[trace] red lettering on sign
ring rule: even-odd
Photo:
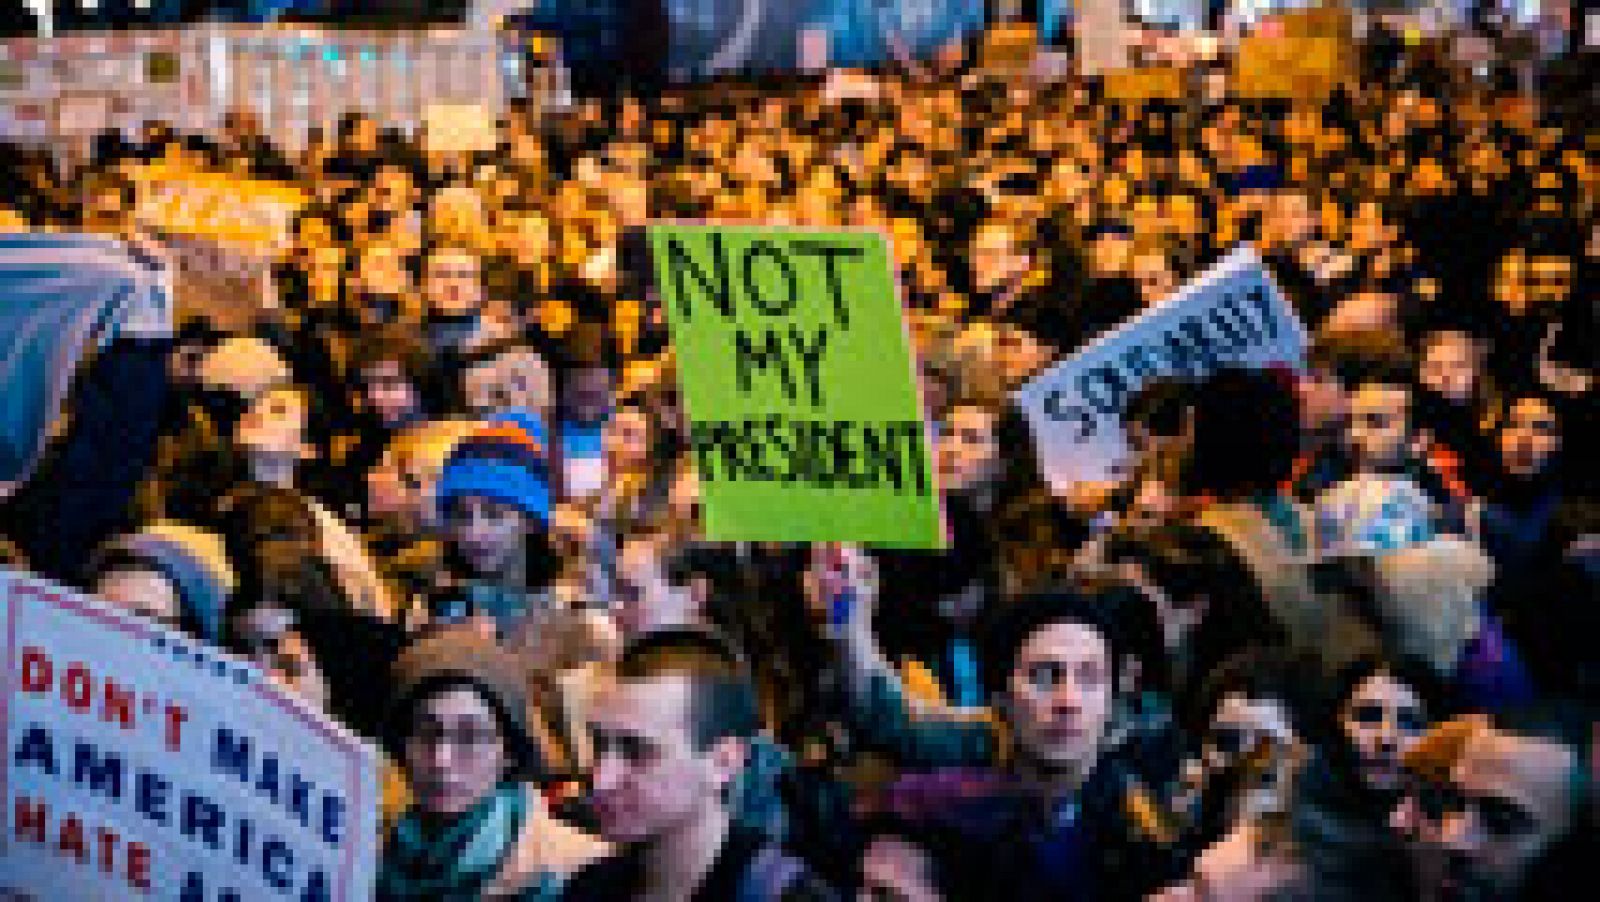
[[[181,751],[182,726],[187,720],[187,710],[178,705],[169,703],[165,708],[166,722],[166,742],[170,751],[176,752]]]
[[[23,797],[18,797],[16,801],[15,814],[15,834],[19,839],[30,840],[37,844],[44,844],[46,831],[48,809],[44,802],[35,802]]]

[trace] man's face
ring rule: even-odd
[[[1348,428],[1348,442],[1357,467],[1366,470],[1391,469],[1407,460],[1410,437],[1409,410],[1409,391],[1403,387],[1372,383],[1358,387],[1351,398],[1351,416]]]
[[[1446,784],[1406,800],[1395,813],[1395,826],[1412,841],[1413,860],[1435,891],[1432,897],[1450,900],[1486,900],[1516,898],[1534,863],[1553,844],[1572,830],[1571,774],[1576,763],[1570,749],[1552,741],[1486,728],[1470,737]]]
[[[1101,634],[1082,624],[1065,622],[1048,625],[1034,632],[1023,645],[1010,675],[1008,711],[1020,752],[1037,764],[1086,776],[1094,766],[1111,712],[1113,693],[1113,668],[1109,650]]]
[[[1129,271],[1133,252],[1133,242],[1128,235],[1117,233],[1109,233],[1094,239],[1090,249],[1090,268],[1094,275],[1104,278],[1121,276]]]
[[[999,471],[1000,453],[995,434],[995,416],[989,411],[980,407],[960,406],[951,410],[946,419],[946,427],[939,439],[938,458],[940,483],[945,491],[960,492],[975,488],[995,479]]]
[[[292,459],[303,459],[310,454],[305,438],[307,411],[305,396],[298,389],[278,388],[267,391],[252,402],[238,426],[236,434],[237,445],[249,452]]]
[[[870,843],[864,851],[861,866],[861,883],[856,897],[858,902],[940,902],[943,898],[935,884],[934,865],[929,861],[927,853],[910,842],[894,836],[881,836]]]
[[[672,675],[638,680],[614,679],[604,683],[591,703],[590,724],[594,753],[592,776],[594,810],[602,836],[611,841],[626,844],[656,840],[692,824],[720,806],[725,787],[738,773],[743,761],[743,744],[727,739],[706,749],[698,748],[690,729],[692,685],[686,677]]]
[[[1471,399],[1477,380],[1477,353],[1472,339],[1462,333],[1449,332],[1440,334],[1427,348],[1419,372],[1421,383],[1436,394],[1456,403],[1465,403]]]
[[[618,627],[627,638],[642,636],[660,629],[693,625],[701,620],[702,594],[693,583],[683,586],[672,585],[663,571],[659,547],[651,540],[642,539],[626,543],[618,557],[615,589],[617,602],[612,614]]]
[[[428,262],[424,287],[424,293],[430,309],[437,314],[448,316],[467,316],[475,314],[480,310],[483,300],[480,263],[474,255],[464,251],[446,251],[433,255]]]
[[[1341,710],[1341,725],[1357,756],[1361,777],[1371,789],[1390,793],[1401,788],[1401,761],[1421,737],[1427,726],[1427,716],[1421,699],[1412,688],[1388,675],[1380,673],[1370,677],[1358,685]]]
[[[420,401],[415,387],[398,361],[381,361],[361,371],[361,375],[366,401],[382,426],[388,429],[395,429],[417,416]]]
[[[398,167],[388,166],[379,170],[375,177],[373,189],[374,203],[378,208],[397,213],[410,209],[413,199],[413,190],[410,175]]]
[[[974,286],[980,291],[986,293],[996,291],[1018,279],[1026,272],[1030,264],[1028,257],[1017,248],[1016,242],[1009,229],[998,225],[989,225],[979,229],[973,238],[970,250],[971,256],[971,273]]]
[[[1542,473],[1560,445],[1559,423],[1555,412],[1545,400],[1538,398],[1522,398],[1514,404],[1499,435],[1499,443],[1502,465],[1507,472],[1515,476],[1530,477]]]

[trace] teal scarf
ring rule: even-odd
[[[384,852],[379,873],[377,896],[378,900],[436,900],[440,902],[478,902],[484,889],[494,880],[506,856],[522,830],[527,813],[527,801],[522,786],[507,783],[441,829],[430,829],[416,810],[407,813],[394,828]]]

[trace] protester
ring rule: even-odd
[[[237,582],[220,537],[191,525],[168,523],[156,523],[137,534],[118,538],[99,550],[91,567],[93,593],[110,602],[175,627],[215,645],[222,641],[224,621]]]
[[[595,744],[594,805],[602,835],[623,847],[619,856],[587,868],[574,879],[565,898],[575,900],[659,897],[701,899],[811,900],[836,898],[802,862],[734,824],[724,795],[745,766],[750,744],[760,727],[756,696],[740,658],[710,633],[662,633],[630,647],[590,707],[590,730]]]
[[[452,628],[412,645],[395,665],[394,701],[386,734],[389,751],[404,767],[415,804],[394,827],[384,848],[377,890],[378,899],[486,899],[552,900],[563,898],[563,884],[583,867],[607,854],[605,844],[554,817],[534,784],[546,759],[535,734],[539,712],[527,698],[525,670],[513,656],[470,630]]]
[[[1004,68],[974,38],[919,61],[825,74],[608,87],[607,96],[507,106],[492,151],[448,154],[362,113],[290,150],[241,109],[205,135],[149,121],[131,143],[101,135],[88,158],[0,146],[0,228],[113,236],[153,260],[181,247],[267,275],[258,293],[195,293],[178,266],[178,317],[140,315],[88,343],[48,305],[0,304],[0,327],[50,340],[44,358],[0,350],[0,467],[30,477],[0,508],[0,559],[241,655],[312,711],[384,744],[407,792],[392,793],[377,894],[384,899],[833,899],[829,885],[872,899],[1548,898],[1593,872],[1579,769],[1600,691],[1600,575],[1593,433],[1600,162],[1565,86],[1593,53],[1568,53],[1518,86],[1456,61],[1449,41],[1376,13],[1350,52],[1351,75],[1329,96],[1251,99],[1235,80],[1228,40],[1206,50],[1183,103],[1114,101],[1104,77]],[[886,236],[913,349],[946,542],[931,550],[708,542],[676,346],[633,227],[663,219],[874,230]],[[1130,451],[1097,481],[1062,479],[1015,390],[1187,287],[1220,258],[1250,244],[1305,328],[1306,352],[1259,369],[1182,343],[1119,358],[1130,378],[1099,386]],[[207,223],[163,219],[151,185],[247,177]],[[301,195],[273,242],[233,247],[262,181]],[[1515,719],[1526,703],[1574,703],[1582,730]],[[29,390],[73,383],[50,442]]]

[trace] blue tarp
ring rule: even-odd
[[[34,233],[0,234],[0,498],[8,497],[29,475],[36,464],[50,430],[61,409],[80,361],[116,335],[129,321],[170,322],[170,296],[159,264],[113,239],[94,236]]]

